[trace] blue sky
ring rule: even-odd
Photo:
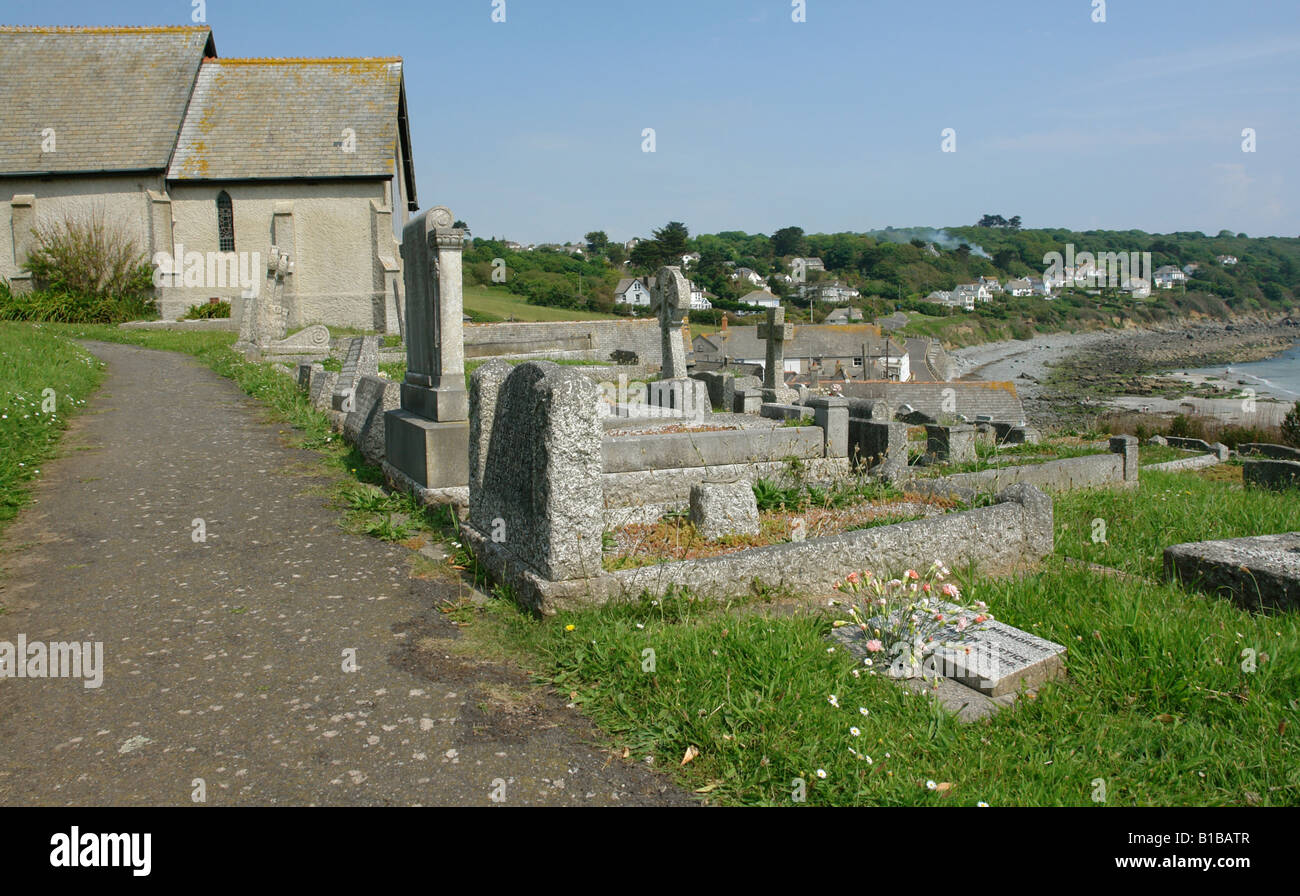
[[[1300,235],[1300,2],[1286,0],[1107,0],[1105,23],[1093,23],[1093,0],[806,0],[806,22],[792,22],[792,0],[505,0],[506,22],[492,22],[493,0],[275,0],[208,0],[205,13],[221,56],[403,56],[421,207],[446,204],[480,236],[500,235],[523,241],[577,240],[594,228],[622,240],[679,219],[694,232],[771,231],[795,223],[810,232],[972,224],[985,212],[1021,216],[1025,226]],[[6,24],[186,24],[192,0],[0,0],[0,20]],[[1243,128],[1256,130],[1257,152],[1242,152]],[[944,128],[956,131],[956,153],[940,151]],[[655,129],[656,152],[642,152],[642,129]]]

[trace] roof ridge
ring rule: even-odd
[[[359,62],[400,63],[404,60],[399,56],[392,57],[228,57],[212,58],[205,60],[205,64],[261,64],[316,63],[354,64]]]
[[[185,26],[177,25],[142,26],[70,26],[66,25],[48,26],[18,25],[0,25],[0,32],[18,33],[22,32],[41,33],[106,33],[129,32],[170,32],[211,31],[211,27],[205,24]]]

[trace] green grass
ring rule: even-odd
[[[41,463],[53,455],[71,414],[84,405],[87,397],[97,387],[102,375],[101,364],[87,352],[59,334],[58,325],[0,322],[0,532],[28,500],[32,483],[39,473]]]
[[[1036,573],[1011,580],[964,576],[968,590],[1004,621],[1068,646],[1068,676],[985,723],[962,724],[927,700],[858,670],[840,648],[828,652],[831,614],[763,614],[763,606],[720,606],[679,594],[535,620],[498,601],[474,626],[473,638],[508,641],[545,680],[570,697],[605,731],[615,749],[668,770],[683,786],[725,804],[791,805],[795,778],[806,781],[808,805],[1091,805],[1097,778],[1105,780],[1108,805],[1300,805],[1300,753],[1296,738],[1300,700],[1300,620],[1293,614],[1263,617],[1168,583],[1104,575],[1063,561],[1074,556],[1154,577],[1163,546],[1182,541],[1300,529],[1300,503],[1284,495],[1244,494],[1240,485],[1193,474],[1144,474],[1140,491],[1075,492],[1057,499],[1057,553]],[[1090,539],[1093,518],[1109,519],[1109,545],[1095,547]],[[946,795],[926,788],[926,781],[951,783]],[[1254,671],[1243,669],[1244,649],[1256,654]],[[679,764],[689,747],[700,751],[692,762]],[[650,649],[656,670],[643,670]]]
[[[464,289],[464,307],[468,313],[482,312],[504,320],[510,318],[522,322],[621,319],[618,315],[584,311],[529,304],[524,298],[500,288],[466,285]]]
[[[1181,449],[1165,445],[1141,445],[1139,449],[1139,466],[1148,466],[1192,457],[1206,453],[1196,451]]]
[[[1172,544],[1300,530],[1300,493],[1244,489],[1241,482],[1217,479],[1220,467],[1205,471],[1181,472],[1142,471],[1140,489],[1064,493],[1055,499],[1058,554],[1157,578],[1162,571],[1163,548]],[[1093,541],[1094,519],[1105,523],[1105,543]]]

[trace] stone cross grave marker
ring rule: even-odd
[[[766,358],[764,371],[763,402],[775,402],[780,401],[777,390],[784,387],[784,342],[793,336],[793,326],[784,322],[784,308],[777,307],[767,309],[767,322],[758,327],[757,337],[766,341]]]
[[[662,366],[661,379],[681,378],[687,376],[684,348],[680,336],[684,315],[690,306],[690,285],[677,266],[665,266],[658,271],[651,288],[651,311],[656,314],[660,324],[662,344]]]
[[[262,295],[256,298],[256,313],[255,326],[257,330],[255,344],[262,346],[285,338],[287,331],[287,314],[283,302],[283,295],[286,275],[293,269],[289,253],[281,251],[277,246],[272,246],[268,261],[266,283]]]

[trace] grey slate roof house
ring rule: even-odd
[[[878,359],[886,353],[886,343],[878,328],[869,324],[796,325],[784,346],[785,372],[805,377],[817,370],[822,377],[829,378],[839,369],[851,378],[862,379],[864,347],[869,358]],[[733,326],[709,335],[696,335],[691,345],[696,361],[712,365],[733,364],[764,365],[766,358],[766,342],[759,338],[757,326]],[[921,337],[903,340],[889,339],[888,354],[895,357],[905,352],[908,357],[909,377],[915,381],[937,381],[946,379],[946,363],[940,363],[941,347]],[[879,363],[873,363],[872,370],[879,368]]]
[[[292,327],[317,322],[398,332],[402,307],[400,262],[395,231],[417,207],[401,59],[219,59],[210,28],[200,27],[0,27],[0,214],[0,275],[25,288],[21,265],[32,246],[31,229],[93,214],[129,235],[157,267],[160,311],[171,319],[213,296],[229,299],[239,315],[243,295],[262,284],[271,245],[289,253],[294,266],[284,289]]]

